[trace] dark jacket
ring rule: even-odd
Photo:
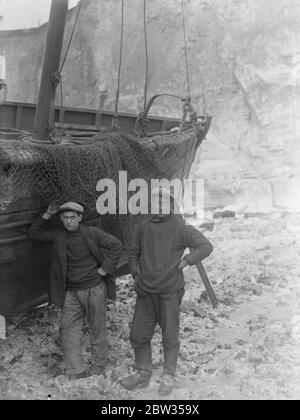
[[[129,260],[132,274],[140,273],[139,287],[146,292],[151,293],[166,294],[178,291],[184,286],[184,281],[183,272],[177,268],[187,247],[192,251],[184,257],[189,265],[194,265],[208,257],[213,250],[213,247],[209,240],[200,232],[192,226],[186,225],[183,219],[177,215],[173,214],[163,219],[148,218],[139,225],[138,225],[132,240]]]
[[[63,305],[66,291],[67,277],[67,236],[65,228],[47,229],[48,221],[40,217],[29,228],[28,234],[31,239],[43,242],[49,242],[53,243],[51,270],[48,286],[48,293],[51,302],[59,306]],[[79,226],[82,237],[91,253],[98,262],[100,267],[108,273],[107,279],[108,293],[108,299],[115,299],[115,283],[113,277],[115,271],[121,254],[123,249],[121,242],[115,237],[107,233],[96,227],[88,227],[80,224]]]

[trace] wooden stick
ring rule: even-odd
[[[201,262],[197,264],[196,265],[197,269],[200,275],[202,281],[204,285],[208,296],[214,309],[217,308],[218,304],[218,301],[209,280],[205,270]]]

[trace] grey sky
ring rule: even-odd
[[[2,22],[0,22],[1,27],[0,28],[4,30],[16,29],[25,28],[35,27],[47,21],[49,17],[49,13],[51,4],[51,0],[2,0],[3,5],[2,10],[3,17]],[[79,0],[69,0],[69,7],[73,7],[77,4]]]

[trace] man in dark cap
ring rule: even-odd
[[[152,373],[152,358],[151,341],[154,333],[157,322],[162,330],[162,337],[164,356],[163,373],[160,384],[159,393],[165,396],[170,394],[173,390],[180,344],[179,339],[180,307],[184,292],[184,282],[183,269],[187,266],[196,264],[209,256],[213,249],[212,244],[195,227],[186,225],[181,216],[174,212],[179,213],[176,201],[170,190],[165,188],[159,188],[152,191],[152,199],[156,198],[159,202],[157,212],[137,226],[131,245],[130,256],[130,268],[135,281],[135,288],[137,295],[135,310],[130,336],[131,345],[135,352],[136,373],[121,380],[120,384],[127,389],[131,390],[148,386]],[[186,248],[190,248],[191,252],[183,257]]]
[[[99,375],[105,372],[107,352],[106,320],[107,306],[107,286],[115,271],[123,248],[121,242],[115,237],[95,227],[81,225],[84,209],[79,203],[69,202],[59,207],[51,203],[46,212],[33,223],[28,232],[31,239],[53,243],[52,263],[49,284],[49,296],[51,302],[63,308],[60,328],[66,373],[70,379],[84,378],[95,374]],[[87,318],[90,334],[92,358],[92,365],[90,371],[85,368],[81,350],[81,344],[85,317]],[[62,223],[62,228],[47,229],[48,221],[58,212]]]

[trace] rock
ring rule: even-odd
[[[237,341],[236,340],[236,344],[238,344],[240,346],[246,345],[247,343],[247,342],[241,339]]]
[[[268,361],[268,353],[263,345],[259,344],[257,345],[253,345],[251,349],[250,350],[248,357],[249,362],[255,365],[256,366],[262,363],[267,363]]]
[[[273,281],[273,279],[269,274],[265,273],[260,273],[257,279],[257,283],[267,285],[269,286],[272,285]]]
[[[195,316],[198,317],[203,318],[207,317],[207,312],[203,309],[200,307],[195,307],[197,308],[193,308],[193,310],[192,310]]]
[[[239,351],[235,356],[234,355],[235,360],[239,360],[247,358],[247,352],[244,350]]]
[[[183,214],[184,218],[194,218],[196,215],[197,214],[195,209],[185,209]]]
[[[211,313],[209,313],[209,318],[213,323],[214,325],[218,325],[219,323],[219,321],[215,315]]]
[[[230,344],[225,344],[224,347],[225,350],[231,350],[232,349],[232,345]]]
[[[235,367],[233,363],[228,362],[223,366],[218,369],[219,374],[228,378],[230,378],[234,375],[235,371]]]
[[[229,350],[233,349],[232,348],[231,344],[226,343],[224,344],[219,344],[217,345],[217,349]]]
[[[217,367],[209,367],[204,369],[207,374],[210,375],[214,375],[217,370]]]
[[[185,362],[189,362],[190,361],[190,357],[188,353],[182,350],[181,350],[179,354],[180,359]]]
[[[235,305],[235,298],[232,296],[230,295],[226,295],[228,296],[221,296],[221,297],[219,296],[218,298],[219,302],[223,303],[226,306],[231,306]]]
[[[209,300],[208,296],[206,291],[202,291],[204,292],[201,292],[200,296],[197,300],[198,303],[202,303],[202,301],[208,302]]]
[[[222,310],[218,311],[217,315],[219,318],[223,318],[228,319],[230,318],[230,313],[225,311],[226,310]]]
[[[223,211],[230,211],[236,213],[234,214],[240,213],[244,213],[247,207],[247,205],[245,204],[242,204],[238,205],[229,205],[223,208]]]
[[[3,366],[0,365],[0,378],[5,376],[9,375],[9,371]]]
[[[200,224],[200,229],[211,231],[215,230],[214,229],[215,224],[213,220],[212,222],[204,222]]]
[[[207,397],[208,398],[215,401],[222,400],[224,400],[224,392],[220,389],[213,389],[208,392]]]
[[[197,337],[198,338],[189,339],[189,343],[195,343],[200,345],[203,346],[207,344],[207,340],[203,338]]]
[[[273,350],[277,347],[281,347],[282,346],[290,339],[291,335],[291,333],[288,327],[281,325],[273,325],[268,331],[266,335],[263,339],[263,344],[264,348],[271,350]]]
[[[200,367],[201,366],[197,366],[194,368],[193,375],[197,375],[198,371],[199,373]]]
[[[24,349],[22,352],[12,358],[9,363],[11,364],[9,365],[13,365],[15,364],[21,360],[24,354]]]
[[[256,324],[258,325],[252,325],[247,328],[249,328],[249,332],[252,333],[258,330],[265,328],[265,326],[263,325]]]
[[[233,218],[235,217],[235,213],[231,211],[225,210],[227,211],[220,211],[216,212],[213,214],[213,218],[217,219],[220,218]]]
[[[258,296],[262,295],[263,291],[263,290],[262,286],[252,283],[248,283],[242,286],[242,290],[249,291],[253,293],[254,295]]]
[[[60,363],[61,362],[63,362],[63,355],[59,353],[54,352],[50,354],[41,354],[40,357],[42,359],[48,359],[52,361]]]
[[[56,365],[57,364],[47,364],[43,363],[47,368],[47,374],[52,378],[56,378],[63,377],[63,376],[65,373],[64,368]]]
[[[193,332],[193,329],[189,327],[186,327],[182,330],[185,332]]]
[[[259,218],[266,217],[266,213],[258,212],[245,212],[244,215],[245,218]]]
[[[214,354],[208,353],[207,354],[203,354],[196,357],[193,360],[197,363],[201,365],[206,364],[213,360],[214,358]]]

